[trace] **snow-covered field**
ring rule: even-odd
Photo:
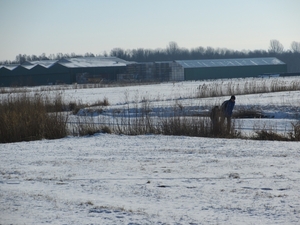
[[[105,134],[100,134],[90,137],[71,137],[58,140],[47,140],[24,143],[1,144],[0,214],[1,224],[165,224],[300,224],[300,148],[297,142],[274,142],[162,136],[147,135],[143,136],[121,136]]]
[[[4,144],[0,144],[0,224],[147,224],[300,224],[300,142],[259,141],[232,139],[222,139],[152,135],[131,136],[108,134],[97,134],[89,137],[69,137],[57,140],[49,140]],[[92,103],[107,96],[111,105],[107,109],[107,117],[111,108],[124,107],[124,102],[146,96],[156,104],[163,105],[173,99],[181,100],[183,105],[198,105],[200,110],[206,110],[202,105],[211,106],[224,100],[229,97],[198,99],[189,99],[190,94],[200,84],[196,82],[182,82],[152,85],[117,88],[87,89],[67,90],[64,94],[67,98]],[[267,121],[285,126],[288,120],[299,120],[300,91],[237,96],[236,107],[248,106],[258,106],[265,112],[276,117]],[[253,123],[264,123],[258,118],[252,123],[246,121],[244,128],[250,128]]]

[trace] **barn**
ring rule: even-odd
[[[75,58],[55,60],[48,60],[25,62],[20,65],[4,65],[0,66],[0,86],[4,87],[13,86],[34,86],[38,85],[61,84],[83,83],[88,82],[99,82],[103,80],[117,80],[117,75],[125,72],[127,64],[131,63],[116,57],[78,57],[80,58]]]
[[[26,62],[20,65],[4,65],[0,66],[0,86],[4,87],[13,86],[28,86],[58,84],[87,83],[98,83],[102,81],[110,81],[125,80],[129,81],[138,80],[173,81],[214,79],[256,77],[266,74],[285,74],[287,71],[287,65],[275,57],[261,58],[216,59],[196,60],[181,60],[158,62],[147,62],[141,63],[129,62],[116,57],[81,57],[67,59]]]
[[[274,57],[269,57],[265,58],[248,58],[226,59],[218,59],[196,60],[179,60],[175,61],[176,66],[182,68],[181,76],[177,74],[177,77],[181,77],[182,80],[197,80],[212,79],[233,78],[256,77],[263,74],[281,74],[287,72],[287,66],[285,63]]]

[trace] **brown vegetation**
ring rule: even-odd
[[[155,134],[206,137],[239,138],[248,138],[260,140],[300,141],[300,122],[292,124],[293,130],[286,134],[278,134],[275,130],[262,128],[253,130],[255,134],[251,137],[242,137],[240,132],[238,132],[234,120],[230,130],[228,132],[226,125],[218,120],[214,127],[208,115],[196,116],[191,116],[191,113],[186,113],[186,108],[180,101],[175,101],[172,112],[167,116],[158,114],[154,117],[150,115],[152,109],[150,100],[143,97],[139,102],[139,97],[135,96],[135,101],[129,101],[128,94],[125,96],[127,105],[122,109],[116,110],[109,122],[105,117],[102,121],[95,122],[92,116],[94,112],[102,113],[109,104],[108,97],[89,105],[78,102],[64,102],[62,92],[57,92],[56,96],[52,99],[43,94],[37,92],[29,97],[28,90],[24,89],[18,89],[16,94],[4,95],[0,103],[0,143],[37,140],[46,138],[49,139],[62,138],[69,134],[77,135],[81,136],[86,135],[92,135],[96,133],[110,133],[130,135]],[[273,91],[288,91],[300,89],[300,81],[294,81],[289,83],[279,80],[275,80],[269,85],[263,80],[258,84],[257,79],[252,82],[248,81],[244,82],[242,87],[241,83],[228,81],[228,83],[216,82],[200,85],[194,97],[202,98],[207,97],[229,95],[232,93],[238,94],[246,94],[261,93]],[[257,108],[240,108],[234,112],[234,118],[251,118],[264,117]],[[68,112],[72,111],[74,115],[78,114],[79,110],[83,110],[87,113],[72,124],[68,122]],[[133,102],[133,107],[129,107],[129,102]],[[2,91],[6,94],[7,89]]]
[[[15,96],[8,96],[6,99],[2,99],[0,106],[0,143],[27,141],[37,140],[45,138],[48,139],[53,139],[65,137],[67,135],[67,131],[66,127],[67,119],[61,112],[50,112],[46,110],[57,108],[55,101],[51,103],[43,99],[41,95],[35,95],[31,98],[25,94]]]

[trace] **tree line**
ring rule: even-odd
[[[190,49],[179,47],[176,42],[170,42],[165,49],[145,49],[141,48],[129,50],[125,50],[121,48],[115,48],[111,50],[109,55],[105,51],[103,55],[95,55],[92,53],[87,53],[83,55],[78,55],[74,53],[68,54],[64,54],[60,53],[47,55],[44,53],[39,56],[33,55],[25,55],[20,54],[16,56],[15,60],[11,61],[5,60],[7,61],[0,62],[0,64],[10,64],[14,63],[21,64],[26,61],[53,60],[58,60],[64,58],[84,57],[111,56],[117,57],[127,61],[143,62],[162,61],[185,60],[208,59],[244,58],[269,57],[276,57],[287,64],[288,68],[288,72],[295,73],[300,72],[300,42],[293,41],[291,44],[290,49],[284,49],[283,45],[277,40],[270,40],[269,50],[255,50],[251,51],[249,50],[238,51],[225,48],[202,47],[198,47]]]

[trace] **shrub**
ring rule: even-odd
[[[102,127],[101,131],[102,133],[106,133],[111,134],[112,132],[111,128],[109,126],[105,126],[103,127]]]
[[[109,106],[109,102],[107,98],[105,96],[102,101],[100,100],[99,100],[96,102],[90,105],[91,107],[94,106]]]
[[[260,140],[267,140],[276,141],[274,140],[279,141],[289,141],[289,138],[285,137],[283,134],[279,134],[272,131],[262,130],[258,131],[255,131],[256,135],[256,136],[253,137],[253,139]]]
[[[293,129],[289,134],[291,140],[294,141],[300,141],[300,123],[299,121],[295,123],[292,123],[292,127]]]
[[[76,115],[80,110],[81,109],[87,106],[87,105],[80,103],[74,102],[70,102],[68,105],[68,110],[71,111],[72,111],[73,115]]]
[[[47,110],[49,103],[44,101],[41,95],[36,94],[32,98],[24,94],[13,96],[11,95],[1,101],[0,106],[0,142],[3,143],[25,141],[37,140],[45,138],[49,139],[66,137],[67,133],[67,129],[66,124],[67,118],[61,113],[48,113]]]

